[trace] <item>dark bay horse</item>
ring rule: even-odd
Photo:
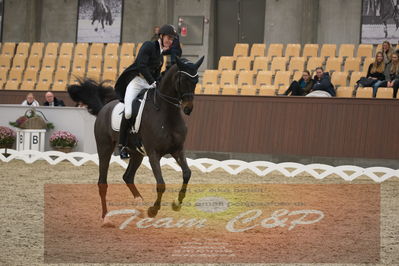
[[[98,21],[95,30],[96,32],[98,29],[98,24],[101,23],[102,27],[103,30],[104,28],[104,22],[105,20],[105,24],[111,25],[113,24],[113,20],[111,10],[109,6],[101,4],[100,2],[94,1],[94,8],[92,16],[92,20],[91,24],[93,25],[95,21]]]
[[[186,193],[187,186],[191,176],[191,171],[188,166],[184,152],[184,146],[187,130],[181,110],[188,116],[193,109],[193,102],[195,86],[198,81],[198,69],[203,62],[204,56],[194,64],[184,59],[177,59],[175,64],[168,70],[162,79],[159,88],[148,92],[146,104],[144,108],[139,134],[148,157],[157,183],[157,198],[153,206],[148,208],[147,215],[154,218],[160,209],[162,196],[165,190],[165,183],[161,173],[160,160],[165,154],[171,154],[182,169],[183,177],[183,183],[179,193],[177,202],[173,202],[172,207],[176,211],[180,209]],[[99,176],[98,185],[102,206],[102,218],[104,219],[107,213],[106,195],[107,191],[107,175],[111,156],[118,141],[118,133],[111,128],[111,116],[113,108],[119,102],[116,98],[113,88],[104,86],[89,80],[84,80],[80,84],[68,86],[68,92],[74,101],[86,104],[90,113],[97,116],[94,129],[99,159]],[[143,155],[134,149],[134,144],[128,141],[129,152],[131,157],[123,178],[135,199],[143,199],[134,183],[134,176],[143,159]]]

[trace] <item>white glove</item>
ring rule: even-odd
[[[157,87],[157,82],[155,81],[149,86],[151,87],[148,87],[152,89]]]

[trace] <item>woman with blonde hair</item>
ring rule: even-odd
[[[391,62],[387,67],[389,74],[386,81],[382,82],[379,87],[388,87],[393,88],[393,97],[396,98],[397,93],[399,86],[399,54],[395,52],[395,53],[392,54],[392,58]]]
[[[390,63],[392,55],[394,52],[394,50],[391,45],[389,41],[384,41],[382,44],[382,52],[384,57],[384,61],[386,65],[387,64]]]
[[[378,89],[380,86],[385,80],[385,73],[384,75],[385,67],[384,58],[383,53],[380,51],[376,53],[375,61],[369,65],[367,74],[366,78],[371,79],[376,81],[372,84],[373,90],[373,95],[375,98]]]

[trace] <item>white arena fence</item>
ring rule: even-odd
[[[298,163],[289,162],[281,163],[275,163],[264,161],[259,161],[247,162],[239,160],[228,160],[220,161],[206,158],[194,159],[187,158],[188,165],[195,168],[204,173],[209,173],[220,168],[224,170],[229,174],[236,175],[243,171],[248,170],[259,176],[265,176],[276,170],[286,177],[294,177],[300,174],[307,174],[317,179],[323,179],[331,175],[336,175],[347,181],[351,181],[361,176],[366,176],[378,183],[395,177],[399,180],[399,169],[395,170],[390,168],[382,167],[374,167],[364,168],[350,165],[336,166],[336,167],[323,164],[311,164],[305,165]],[[0,160],[3,162],[9,162],[13,160],[22,160],[26,163],[30,164],[38,160],[45,160],[51,165],[56,165],[62,161],[67,160],[75,166],[80,166],[87,162],[93,162],[98,165],[98,155],[79,152],[64,153],[57,151],[50,151],[42,152],[31,150],[18,151],[11,149],[0,149]],[[180,167],[173,158],[161,158],[161,166],[168,166],[177,171],[181,171]],[[128,164],[117,156],[111,156],[111,163],[116,163],[126,169]],[[142,164],[151,169],[148,157],[145,157]],[[5,153],[8,154],[6,158]]]

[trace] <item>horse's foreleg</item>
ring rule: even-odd
[[[139,152],[135,151],[131,154],[131,156],[128,167],[123,176],[123,179],[130,190],[134,198],[141,198],[142,200],[142,197],[134,183],[134,178],[137,170],[141,164],[143,157]]]
[[[383,21],[384,28],[385,38],[389,37],[388,36],[388,32],[387,23],[386,21]]]
[[[178,202],[173,201],[172,206],[173,210],[178,211],[181,209],[182,202],[186,195],[186,192],[189,181],[191,177],[191,171],[188,166],[186,158],[183,150],[180,151],[173,154],[172,155],[181,168],[182,170],[183,178],[183,182],[178,198]]]
[[[163,178],[162,175],[160,164],[160,156],[157,154],[153,154],[149,155],[149,161],[151,165],[152,170],[156,180],[157,184],[156,191],[157,189],[157,198],[153,206],[149,208],[147,213],[149,217],[155,217],[157,214],[161,206],[161,202],[163,194],[165,191],[165,183]]]

